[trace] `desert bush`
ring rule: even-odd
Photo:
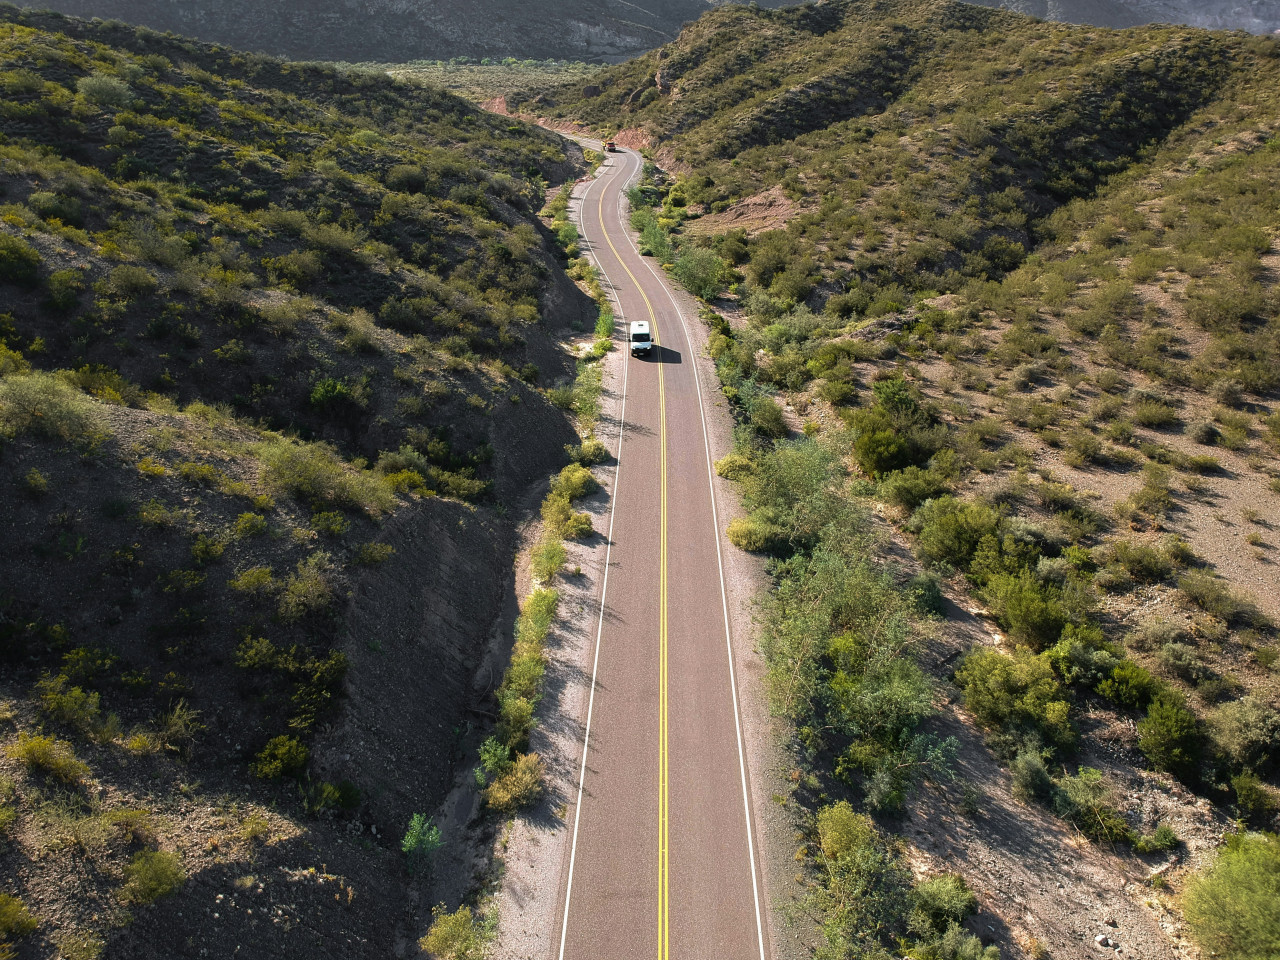
[[[358,545],[352,559],[357,566],[374,566],[384,562],[394,555],[395,549],[391,544],[372,542],[368,542]]]
[[[0,381],[0,432],[12,434],[32,433],[49,438],[71,441],[88,441],[95,435],[100,420],[92,401],[54,374],[43,372],[32,372],[8,376]]]
[[[113,298],[124,301],[131,301],[153,294],[158,288],[158,282],[155,276],[144,268],[127,264],[116,267],[105,277],[95,285],[95,290],[100,296]]]
[[[1014,796],[1025,803],[1048,800],[1052,796],[1054,785],[1042,755],[1038,750],[1024,749],[1016,755],[1010,765],[1011,775],[1011,788]]]
[[[322,551],[318,551],[298,562],[294,573],[286,578],[280,595],[278,609],[280,618],[286,622],[295,622],[325,609],[331,601],[333,593],[329,578],[333,568],[331,557]]]
[[[1173,572],[1173,564],[1166,554],[1148,544],[1125,540],[1117,540],[1111,544],[1111,551],[1113,556],[1135,580],[1148,583],[1156,583],[1167,579]]]
[[[1226,845],[1207,869],[1189,883],[1182,898],[1183,911],[1195,939],[1205,952],[1229,960],[1268,960],[1280,955],[1280,913],[1275,908],[1277,891],[1280,887],[1280,837],[1273,834],[1240,833],[1228,836]]]
[[[1245,625],[1262,623],[1266,621],[1253,605],[1235,595],[1224,581],[1209,573],[1197,570],[1190,570],[1179,576],[1178,585],[1180,592],[1199,608],[1229,624]]]
[[[1110,675],[1101,681],[1097,687],[1098,692],[1103,696],[1122,706],[1133,708],[1145,708],[1161,686],[1160,682],[1141,666],[1127,659],[1121,661],[1112,668]]]
[[[567,552],[559,537],[552,533],[541,540],[535,547],[531,556],[531,572],[534,579],[544,583],[549,582],[562,568],[567,557]]]
[[[246,512],[240,514],[234,522],[232,528],[232,533],[236,538],[241,539],[260,535],[266,532],[268,528],[268,523],[263,515],[252,512]]]
[[[492,929],[474,916],[470,908],[464,905],[450,914],[441,903],[432,910],[432,922],[427,933],[419,942],[419,947],[440,960],[483,960],[487,944],[492,936]]]
[[[999,517],[994,510],[980,503],[960,500],[949,494],[924,503],[911,518],[908,529],[917,534],[916,552],[924,561],[932,563],[946,563],[961,569],[967,569],[983,538],[995,534],[999,523]]]
[[[386,176],[385,181],[387,188],[393,191],[407,193],[421,193],[426,185],[426,175],[420,166],[409,164],[398,164],[391,167]]]
[[[0,231],[0,282],[8,282],[32,287],[39,281],[39,270],[42,260],[38,250],[19,237]]]
[[[1215,747],[1237,767],[1250,767],[1269,762],[1280,745],[1280,714],[1255,696],[1247,696],[1235,701],[1217,706],[1208,714],[1207,723],[1209,735]]]
[[[1017,575],[1002,574],[991,577],[983,593],[1000,623],[1007,629],[1012,637],[1038,651],[1052,645],[1059,637],[1068,620],[1066,611],[1061,601],[1061,591],[1051,585],[1042,582],[1028,569]]]
[[[581,465],[588,466],[603,463],[609,459],[610,455],[605,444],[593,437],[584,440],[580,445],[566,445],[565,449],[566,453],[572,460]]]
[[[254,445],[252,451],[264,464],[264,479],[275,489],[295,495],[315,505],[360,508],[371,514],[377,514],[393,508],[395,502],[393,492],[372,472],[359,469],[343,461],[335,448],[325,443],[306,443],[281,437],[276,437]]]
[[[1185,780],[1194,778],[1200,753],[1200,738],[1195,716],[1188,710],[1181,696],[1169,691],[1161,691],[1151,701],[1147,714],[1138,724],[1139,748],[1156,769],[1165,770]]]
[[[6,894],[0,893],[0,957],[12,958],[16,956],[10,942],[24,938],[36,930],[39,922],[19,898]]]
[[[6,755],[22,763],[29,770],[43,774],[69,787],[79,786],[90,773],[89,767],[75,757],[74,749],[70,743],[47,736],[24,733],[19,734],[17,741],[5,749]]]
[[[1196,443],[1204,445],[1213,445],[1219,437],[1219,431],[1213,423],[1206,421],[1196,421],[1185,427],[1185,434]]]
[[[771,521],[766,511],[757,511],[745,517],[738,517],[731,521],[727,530],[728,539],[738,548],[748,552],[765,553],[784,553],[788,545],[787,531],[779,525]]]
[[[1055,812],[1075,824],[1085,835],[1096,841],[1111,843],[1132,840],[1132,830],[1114,807],[1114,790],[1098,769],[1081,767],[1075,776],[1065,776],[1059,780],[1054,796]]]
[[[545,765],[537,753],[519,755],[510,769],[492,782],[485,790],[485,798],[489,808],[502,815],[508,815],[537,801],[542,796]]]
[[[913,465],[887,475],[881,482],[878,489],[881,497],[888,502],[908,510],[913,510],[926,501],[944,494],[948,488],[946,480],[933,471],[923,469]]]
[[[912,929],[943,933],[950,924],[960,922],[977,910],[978,900],[959,874],[942,874],[917,882],[910,894],[913,906]]]
[[[1133,847],[1136,852],[1146,854],[1167,852],[1176,848],[1181,842],[1175,831],[1166,824],[1160,823],[1151,834],[1132,837]]]
[[[965,705],[982,725],[995,729],[1005,727],[1038,731],[1048,743],[1061,747],[1071,746],[1076,735],[1069,722],[1069,707],[1062,688],[1049,664],[1044,659],[1024,650],[1018,650],[1011,656],[992,650],[975,650],[967,656],[956,673],[956,681],[964,693]]]
[[[251,769],[254,775],[262,779],[275,780],[285,777],[295,777],[301,774],[309,758],[309,751],[298,739],[288,735],[279,735],[270,740],[256,756],[251,765]]]
[[[751,424],[762,436],[772,439],[779,439],[787,435],[787,429],[781,406],[771,398],[762,396],[755,399],[750,406],[749,419]]]
[[[127,902],[141,904],[150,904],[177,891],[187,880],[180,855],[171,852],[155,850],[137,852],[124,870],[125,884],[121,892],[121,898]]]
[[[684,244],[673,266],[672,273],[688,291],[705,300],[710,300],[720,295],[724,288],[729,271],[728,265],[712,250],[695,246],[691,244]]]
[[[1162,667],[1170,673],[1189,683],[1198,683],[1208,675],[1208,671],[1195,648],[1187,644],[1176,642],[1164,645],[1157,654],[1157,658]]]

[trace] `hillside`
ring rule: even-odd
[[[1223,924],[1238,922],[1264,947],[1219,949],[1223,957],[1274,953],[1273,914],[1244,886],[1206,910],[1200,877],[1238,821],[1255,830],[1280,826],[1277,526],[1280,522],[1280,43],[1273,39],[1164,26],[1115,31],[1034,21],[1013,13],[933,0],[876,3],[831,2],[777,11],[716,10],[685,30],[677,42],[577,82],[506,97],[508,110],[582,124],[647,151],[656,164],[632,199],[642,247],[707,302],[708,348],[739,419],[738,449],[717,468],[740,482],[749,516],[728,528],[735,545],[771,557],[775,586],[761,614],[776,707],[794,724],[795,801],[811,829],[797,857],[810,865],[803,908],[822,918],[821,956],[912,942],[919,956],[937,956],[951,916],[1007,957],[1076,956],[1118,942],[1130,956],[1192,956],[1224,945]],[[843,905],[873,881],[902,907],[850,912]],[[935,903],[904,892],[907,872],[936,878]],[[882,865],[844,859],[848,831],[864,831],[855,848]],[[936,909],[930,925],[909,909]]]
[[[1280,9],[1267,0],[1210,0],[1199,2],[1188,0],[971,0],[984,6],[1005,9],[1053,21],[1118,28],[1157,23],[1172,23],[1212,29],[1241,30],[1262,34],[1280,31]]]
[[[0,11],[0,594],[0,956],[36,957],[197,957],[242,941],[251,955],[386,956],[424,931],[431,902],[398,849],[411,815],[432,812],[468,760],[511,624],[514,526],[577,437],[555,388],[575,375],[563,335],[596,319],[595,306],[565,275],[559,250],[538,218],[546,185],[577,175],[583,158],[549,133],[486,114],[445,93],[380,76],[293,64],[113,25],[5,9]]]
[[[312,0],[304,5],[273,0],[266,2],[175,3],[164,0],[55,0],[51,8],[75,16],[117,19],[233,47],[303,60],[399,62],[460,57],[601,59],[615,61],[652,48],[675,37],[684,22],[698,18],[716,0],[656,0],[638,5],[622,0],[593,3],[582,0],[557,0],[535,4],[498,0],[484,0],[463,4],[440,3],[430,0],[408,3],[397,0]],[[762,5],[779,6],[779,0]]]

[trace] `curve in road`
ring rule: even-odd
[[[569,860],[560,897],[561,931],[555,955],[559,960],[628,960],[632,958],[767,958],[764,916],[738,703],[705,409],[687,325],[664,275],[638,253],[627,226],[625,192],[642,170],[639,155],[626,150],[612,155],[582,200],[580,231],[614,296],[622,329],[635,319],[649,319],[657,342],[652,358],[625,357],[621,419],[606,560]]]

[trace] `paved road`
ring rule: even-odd
[[[612,156],[583,199],[581,231],[620,308],[620,330],[632,320],[650,320],[661,347],[652,358],[626,358],[618,466],[578,799],[570,814],[573,836],[559,901],[561,935],[552,952],[560,960],[712,960],[767,960],[765,921],[730,652],[717,517],[703,410],[710,398],[701,396],[686,329],[662,271],[638,255],[626,224],[624,190],[639,177],[640,156],[625,150]]]

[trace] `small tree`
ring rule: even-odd
[[[410,872],[416,874],[425,866],[429,864],[431,858],[443,844],[442,832],[431,819],[422,814],[418,813],[412,816],[402,842],[402,850],[408,857]]]
[[[1199,757],[1200,745],[1195,716],[1187,709],[1181,697],[1172,692],[1162,692],[1153,699],[1146,717],[1138,723],[1139,747],[1151,763],[1158,769],[1169,771],[1184,780],[1194,775],[1195,765]]]

